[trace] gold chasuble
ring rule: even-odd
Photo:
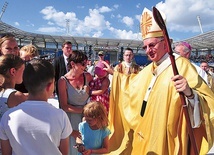
[[[173,70],[169,58],[166,58],[154,71],[154,66],[153,62],[137,74],[132,74],[129,76],[119,73],[115,71],[113,77],[110,99],[110,104],[109,119],[110,123],[109,127],[111,131],[109,146],[110,144],[110,154],[115,155],[123,154],[121,155],[187,155],[188,139],[187,126],[179,94],[174,87],[171,77],[173,76]],[[199,127],[193,129],[199,152],[203,155],[206,154],[213,145],[214,131],[214,94],[197,73],[194,66],[186,59],[179,56],[176,60],[176,64],[180,75],[184,76],[187,80],[189,85],[198,95],[200,111],[201,123]],[[144,116],[140,115],[143,100],[147,100]]]

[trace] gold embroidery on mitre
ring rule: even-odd
[[[141,18],[141,24],[140,22],[141,30],[142,38],[143,40],[149,38],[155,37],[159,37],[163,36],[163,32],[162,31],[154,19],[152,12],[146,8],[144,8]],[[164,23],[166,19],[165,14],[161,13],[162,16],[164,20]]]
[[[152,18],[148,12],[145,12],[143,15],[141,26],[142,30],[141,28],[142,32],[142,37],[145,38],[145,37],[149,32],[150,29],[152,25]]]

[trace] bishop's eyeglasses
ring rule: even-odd
[[[162,39],[160,40],[155,43],[151,43],[147,45],[145,45],[142,47],[145,52],[147,50],[147,48],[151,49],[155,48],[156,45],[164,40],[165,39]]]

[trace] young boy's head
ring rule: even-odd
[[[25,86],[29,93],[29,94],[36,95],[41,92],[43,92],[46,87],[53,84],[54,85],[55,72],[52,64],[46,60],[42,59],[32,59],[26,66],[24,72],[23,79]],[[54,90],[54,86],[53,87],[53,91]]]

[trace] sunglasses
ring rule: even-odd
[[[154,47],[159,43],[163,41],[165,39],[162,39],[160,40],[155,43],[151,43],[142,47],[144,51],[146,51],[148,47],[150,49],[154,49]]]

